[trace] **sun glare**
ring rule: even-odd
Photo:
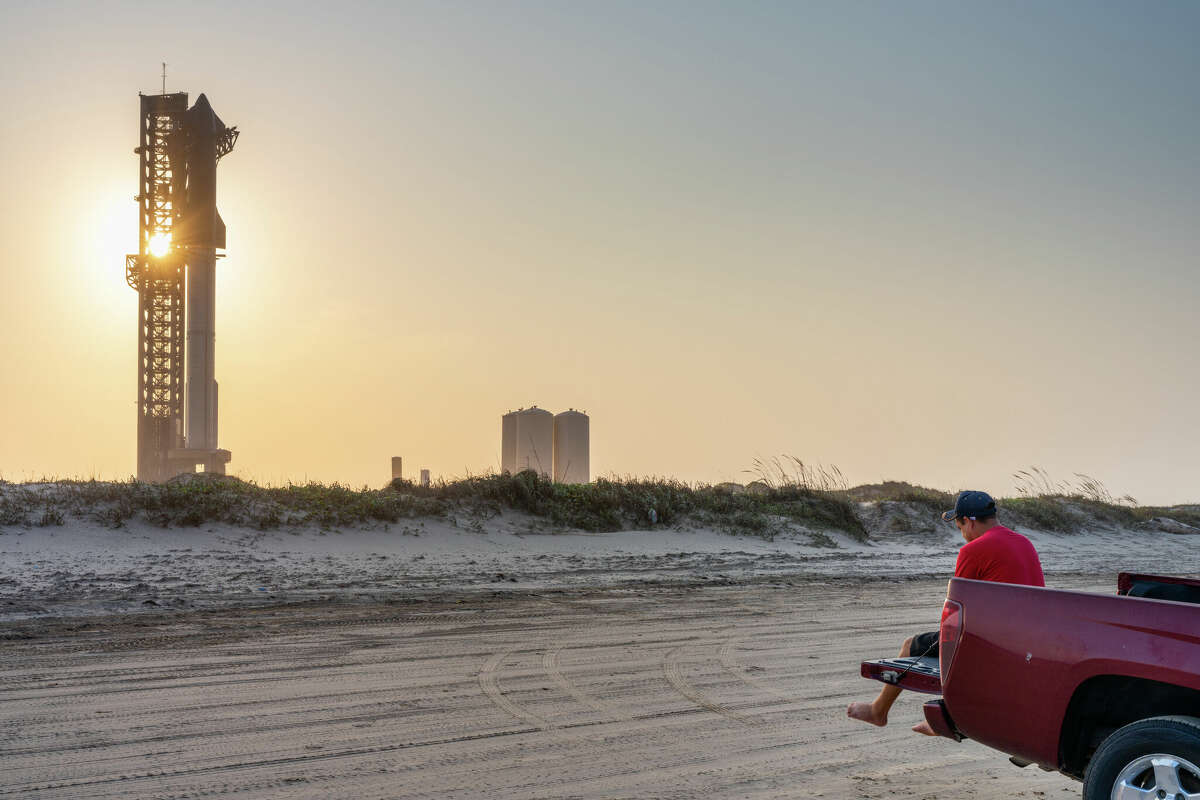
[[[152,236],[149,241],[148,246],[150,253],[157,258],[161,258],[167,255],[170,250],[171,244],[171,235],[168,233],[160,233]]]

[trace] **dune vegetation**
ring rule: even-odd
[[[669,478],[603,478],[588,484],[558,484],[533,472],[469,476],[424,487],[399,479],[380,489],[316,483],[263,486],[222,475],[188,475],[162,484],[58,479],[26,483],[0,482],[0,526],[57,526],[79,518],[118,528],[135,518],[159,527],[184,527],[220,523],[264,530],[310,526],[326,529],[390,524],[419,517],[448,517],[481,530],[487,520],[510,511],[525,514],[544,531],[575,529],[590,531],[699,526],[713,527],[733,533],[771,538],[783,531],[839,532],[861,542],[902,533],[935,533],[940,512],[953,505],[954,494],[898,481],[849,487],[836,468],[811,467],[795,458],[756,463],[749,484],[689,484]],[[1036,468],[1016,474],[1018,494],[998,501],[1004,521],[1015,526],[1060,533],[1109,528],[1155,527],[1183,534],[1200,525],[1200,506],[1145,507],[1128,498],[1114,499],[1100,483],[1083,475],[1074,483],[1056,483]]]

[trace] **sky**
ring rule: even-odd
[[[501,413],[527,405],[589,412],[593,476],[668,476],[691,482],[750,481],[756,460],[785,455],[839,468],[853,484],[891,479],[1012,494],[1014,472],[1036,465],[1059,481],[1084,473],[1143,503],[1200,502],[1200,370],[1196,366],[1200,185],[1200,5],[1184,2],[538,2],[240,3],[8,2],[0,10],[0,478],[128,477],[135,471],[137,295],[124,282],[124,253],[137,251],[137,92],[157,93],[165,60],[168,91],[202,92],[242,137],[218,170],[218,204],[228,227],[227,257],[218,264],[216,366],[220,389],[220,445],[232,451],[231,473],[269,484],[314,480],[383,485],[393,454],[445,478],[499,469]]]

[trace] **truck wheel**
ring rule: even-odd
[[[1163,716],[1142,720],[1122,727],[1105,739],[1086,768],[1083,794],[1084,800],[1200,800],[1200,718],[1182,716]]]

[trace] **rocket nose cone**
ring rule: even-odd
[[[221,133],[226,129],[223,123],[213,110],[205,94],[201,93],[188,112],[189,118],[196,124],[203,124],[206,128],[210,126],[214,132]]]
[[[209,101],[204,93],[201,93],[197,98],[190,110],[193,113],[199,114],[203,113],[212,114],[213,112]]]

